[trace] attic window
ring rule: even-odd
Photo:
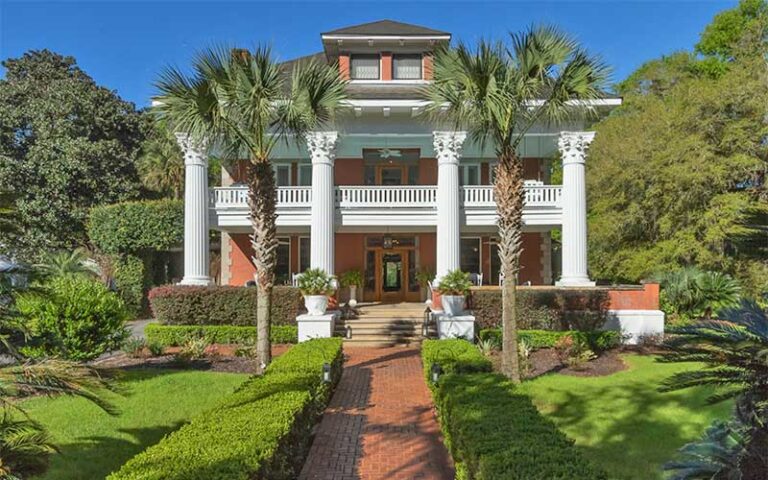
[[[393,56],[393,79],[398,80],[418,80],[422,79],[422,57],[418,54],[411,54],[407,55],[403,54],[397,54]]]
[[[352,55],[350,63],[351,63],[350,74],[352,80],[376,80],[380,79],[380,60],[379,55]]]

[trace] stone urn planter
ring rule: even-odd
[[[465,310],[465,295],[441,295],[441,301],[443,309],[446,315],[451,316],[458,316],[462,315]]]
[[[336,279],[320,269],[307,269],[298,279],[298,287],[303,295],[306,309],[310,315],[322,315],[326,312],[329,302],[329,295],[331,295],[337,290],[337,283]]]
[[[450,317],[463,315],[465,310],[465,299],[470,289],[471,285],[469,278],[469,274],[459,270],[455,270],[449,272],[441,278],[439,280],[436,285],[436,289],[440,294],[440,300],[444,314]]]
[[[328,306],[329,300],[327,295],[304,295],[304,299],[305,307],[310,315],[323,315],[326,311]]]

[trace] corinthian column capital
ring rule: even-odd
[[[453,163],[458,164],[461,154],[462,147],[467,135],[464,131],[435,131],[433,134],[433,145],[438,160],[438,164],[449,163]]]
[[[587,151],[595,136],[595,132],[578,132],[564,131],[560,133],[558,141],[558,147],[561,153],[563,164],[574,163],[584,163]]]
[[[335,150],[338,139],[338,132],[334,131],[318,131],[314,132],[310,132],[305,135],[305,140],[310,154],[311,160],[313,164],[320,163],[333,164],[335,157]]]
[[[184,155],[185,165],[198,165],[207,166],[207,157],[205,153],[207,146],[207,140],[196,138],[185,132],[176,132],[175,135],[177,142]]]

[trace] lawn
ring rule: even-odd
[[[624,358],[630,369],[605,377],[577,377],[554,374],[541,377],[524,383],[521,388],[530,395],[541,412],[553,420],[579,446],[587,456],[604,467],[614,479],[649,479],[662,478],[661,465],[672,458],[678,448],[699,437],[713,419],[729,417],[732,405],[728,403],[711,406],[706,404],[707,389],[699,388],[660,394],[656,388],[663,379],[678,371],[697,368],[696,364],[658,364],[652,356],[625,355]]]
[[[53,457],[50,469],[40,478],[54,480],[101,479],[148,446],[156,443],[166,434],[176,429],[196,414],[212,406],[224,396],[232,392],[248,375],[217,372],[145,369],[131,371],[120,381],[125,390],[122,396],[109,396],[121,410],[120,416],[112,417],[85,400],[78,398],[38,398],[24,402],[29,414],[49,429],[62,453]]]

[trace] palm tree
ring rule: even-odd
[[[277,142],[293,139],[298,142],[310,131],[331,122],[345,97],[345,84],[336,67],[314,61],[297,62],[288,76],[275,60],[268,48],[260,47],[253,51],[222,48],[209,49],[197,55],[193,62],[194,75],[189,76],[174,68],[168,68],[163,72],[157,85],[160,92],[157,111],[175,130],[189,133],[193,138],[206,140],[221,151],[222,158],[236,160],[249,156],[249,200],[257,295],[257,359],[261,370],[270,363],[270,308],[277,248],[276,229],[276,184],[270,159]]]
[[[430,118],[468,132],[469,139],[484,147],[490,141],[498,159],[494,189],[498,213],[499,253],[503,278],[503,336],[502,373],[517,383],[520,379],[517,351],[517,335],[516,288],[522,240],[522,215],[524,196],[522,159],[518,156],[517,149],[528,131],[536,124],[561,122],[591,112],[585,101],[601,98],[608,75],[608,68],[595,58],[590,56],[574,41],[553,27],[544,26],[530,29],[520,34],[511,34],[508,44],[480,41],[474,49],[461,43],[456,49],[442,48],[436,52],[433,71],[434,82],[424,89],[425,98],[430,101]]]
[[[41,263],[35,265],[36,272],[40,274],[43,278],[80,275],[94,277],[99,276],[100,270],[96,262],[90,259],[85,251],[81,249],[76,249],[70,252],[66,251],[50,252],[44,255]]]
[[[181,199],[183,195],[184,177],[184,169],[183,154],[176,140],[163,122],[157,121],[153,124],[149,137],[142,147],[142,153],[137,163],[142,182],[146,188],[160,193],[175,199]]]

